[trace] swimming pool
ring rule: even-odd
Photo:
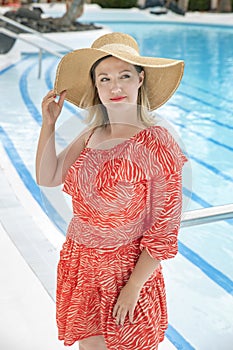
[[[232,82],[233,70],[233,27],[215,27],[181,24],[155,23],[138,23],[110,22],[106,20],[102,23],[109,25],[112,29],[126,32],[132,35],[140,42],[141,54],[184,59],[186,64],[184,78],[178,91],[168,103],[158,110],[158,114],[169,121],[181,137],[187,149],[192,167],[193,178],[192,197],[188,209],[212,206],[232,202],[233,182],[232,151],[233,151],[232,134],[233,124],[232,120],[233,100]],[[231,350],[233,341],[232,309],[233,277],[232,273],[233,221],[228,220],[217,223],[182,229],[180,233],[179,253],[174,261],[168,261],[164,265],[167,284],[169,315],[169,327],[167,336],[176,349],[218,350]],[[51,208],[49,200],[53,200],[57,192],[45,190],[46,198],[41,199],[41,193],[35,183],[35,173],[34,168],[36,145],[41,121],[40,102],[47,90],[51,89],[58,60],[46,55],[43,60],[43,79],[37,80],[37,55],[24,55],[17,63],[0,72],[0,89],[2,101],[0,120],[1,124],[0,134],[3,145],[25,184],[33,194],[36,200],[41,203],[58,226],[65,232],[69,209],[65,215],[59,207]],[[59,131],[76,112],[73,106],[66,104],[63,115],[59,121]],[[82,121],[75,116],[75,128],[83,128]],[[67,142],[62,132],[59,147]],[[188,189],[183,189],[189,197]]]

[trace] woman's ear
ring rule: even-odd
[[[143,84],[145,75],[144,71],[141,71],[139,74],[139,86],[140,88]]]

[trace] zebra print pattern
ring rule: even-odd
[[[60,254],[57,277],[57,322],[60,340],[64,340],[64,345],[71,345],[76,341],[95,335],[103,335],[108,349],[112,350],[119,349],[156,350],[159,344],[164,338],[164,333],[167,327],[167,313],[165,288],[161,265],[143,286],[134,314],[135,324],[130,324],[127,318],[123,327],[117,326],[112,316],[113,308],[121,289],[127,282],[142,250],[146,249],[153,258],[160,260],[174,257],[177,252],[177,236],[181,219],[182,197],[181,170],[186,159],[178,145],[166,129],[158,126],[151,126],[118,145],[107,150],[97,150],[86,147],[67,173],[63,190],[72,196],[74,216],[69,225],[66,239]]]

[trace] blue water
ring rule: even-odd
[[[233,27],[226,28],[179,24],[157,23],[128,23],[118,22],[110,23],[105,21],[112,30],[123,31],[135,37],[139,43],[142,55],[183,59],[185,63],[185,74],[178,90],[169,102],[158,110],[158,114],[172,125],[183,141],[189,156],[192,172],[192,196],[189,202],[188,210],[233,202],[233,144],[232,140],[233,130],[233,91],[232,87],[233,69]],[[167,277],[167,288],[169,312],[169,327],[166,335],[176,349],[219,350],[231,350],[233,342],[233,326],[232,322],[233,306],[232,298],[233,290],[233,271],[232,267],[233,251],[233,221],[229,220],[180,230],[179,239],[179,253],[174,260],[165,262],[165,277]],[[37,56],[25,54],[18,63],[0,72],[0,90],[1,96],[0,119],[1,123],[0,138],[12,162],[29,190],[60,229],[65,232],[67,219],[61,210],[51,200],[55,193],[44,189],[40,191],[35,182],[35,172],[34,167],[36,147],[41,121],[40,103],[43,96],[52,87],[58,60],[46,55],[43,60],[43,79],[37,80],[38,65]],[[60,143],[66,144],[62,127],[78,110],[67,103],[58,124],[59,128]],[[82,121],[75,117],[75,126],[81,130],[83,126]],[[190,197],[190,185],[184,188],[184,194]]]

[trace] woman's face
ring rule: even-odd
[[[95,70],[95,82],[99,97],[102,103],[106,108],[115,106],[120,107],[120,105],[124,104],[137,105],[138,90],[143,83],[144,77],[144,71],[138,73],[133,65],[114,57],[108,57],[99,63]]]

